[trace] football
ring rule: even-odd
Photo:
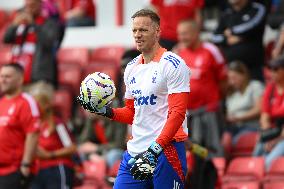
[[[115,85],[112,79],[107,74],[99,72],[94,72],[96,73],[89,74],[81,83],[80,91],[80,95],[83,96],[84,101],[90,103],[94,106],[98,108],[102,108],[102,107],[111,103],[111,102],[115,96],[116,90]]]

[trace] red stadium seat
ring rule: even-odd
[[[237,157],[231,161],[225,174],[223,178],[223,183],[235,181],[259,181],[263,179],[264,175],[265,168],[264,167],[264,158],[262,157]]]
[[[0,9],[0,28],[1,28],[5,25],[8,18],[7,12],[4,10]]]
[[[259,184],[260,186],[259,182],[253,181],[249,182],[235,182],[227,183],[223,184],[221,188],[224,189],[258,189],[260,188]]]
[[[284,189],[284,180],[278,182],[264,183],[263,185],[263,189]]]
[[[86,48],[61,48],[58,53],[58,59],[59,63],[75,63],[81,65],[82,67],[86,66],[89,62],[89,50]]]
[[[225,158],[221,157],[216,157],[212,159],[213,163],[217,170],[218,174],[218,175],[220,178],[224,175],[226,166],[226,162]]]
[[[273,182],[281,180],[284,182],[284,157],[280,157],[276,159],[272,162],[271,166],[267,172],[265,178],[264,177],[264,182]]]
[[[249,133],[245,133],[240,136],[237,142],[233,147],[231,152],[231,156],[233,157],[240,156],[251,156],[254,148],[257,142],[258,138],[258,132],[247,132]]]
[[[61,89],[56,91],[55,94],[54,104],[55,108],[58,112],[57,112],[65,122],[69,121],[71,117],[72,99],[72,97],[69,91]]]
[[[89,74],[96,72],[101,72],[106,74],[110,76],[113,81],[117,84],[118,78],[118,71],[114,65],[114,64],[105,63],[99,62],[94,62],[96,63],[92,63],[85,67],[83,78],[84,78]]]
[[[86,178],[86,180],[95,180],[99,182],[99,181],[103,181],[106,175],[106,163],[104,159],[95,154],[93,156],[92,154],[91,160],[90,160],[83,162],[84,171]]]
[[[80,84],[82,77],[82,71],[81,67],[77,64],[59,64],[58,67],[58,74],[59,86],[64,87],[66,87],[71,90],[73,95],[75,95],[78,93],[79,93]]]
[[[82,186],[74,187],[74,189],[98,189],[100,188],[95,185],[97,183],[84,183]]]
[[[91,55],[91,61],[104,62],[115,62],[118,68],[119,66],[120,68],[120,61],[123,54],[125,50],[125,48],[121,46],[102,46],[104,47],[99,47],[92,50]]]
[[[2,64],[6,64],[11,62],[11,48],[7,47],[4,48],[3,46],[0,51],[0,65]]]
[[[114,166],[110,167],[110,169],[108,171],[108,176],[116,176],[118,172],[120,166],[121,160],[117,160],[113,165]]]

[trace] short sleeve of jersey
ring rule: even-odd
[[[194,3],[195,7],[198,8],[202,8],[204,5],[204,0],[195,0]]]
[[[268,113],[270,113],[271,105],[271,98],[273,94],[270,93],[274,92],[271,90],[273,90],[273,86],[274,85],[270,84],[268,85],[267,85],[264,91],[262,99],[262,105],[261,112]]]
[[[151,4],[155,6],[159,7],[163,5],[163,0],[150,0]]]
[[[227,66],[223,63],[225,62],[217,62],[213,55],[211,57],[211,61],[213,64],[214,69],[217,80],[223,80],[227,78]]]
[[[209,61],[213,64],[214,71],[217,80],[221,80],[226,79],[227,75],[227,67],[225,63],[225,60],[222,54],[218,48],[218,47],[213,44],[208,42],[204,42],[203,45],[204,48],[208,50],[211,56]]]
[[[38,132],[39,130],[40,124],[39,115],[40,117],[38,106],[35,100],[31,96],[27,94],[23,94],[23,98],[24,98],[26,102],[24,103],[22,108],[21,109],[21,118],[23,129],[26,133],[34,132]]]
[[[175,54],[170,52],[168,52],[163,55],[163,60],[164,67],[163,71],[164,77],[166,77],[168,92],[168,94],[178,93],[185,92],[189,92],[190,90],[189,80],[190,78],[190,72],[189,68],[185,63],[183,59]]]
[[[263,84],[261,82],[257,81],[252,81],[252,87],[253,95],[253,99],[256,100],[261,96],[262,96],[264,88]]]

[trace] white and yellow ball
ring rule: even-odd
[[[112,101],[115,96],[116,89],[113,80],[107,74],[99,72],[95,72],[95,73],[90,74],[81,82],[80,93],[83,97],[85,102],[89,102],[94,106],[98,108],[102,108],[103,106],[107,105]]]

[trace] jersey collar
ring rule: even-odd
[[[163,53],[167,51],[165,48],[160,47],[156,52],[156,53],[152,61],[155,62],[159,62],[163,54]],[[142,54],[141,57],[139,59],[139,64],[144,64],[144,58]]]

